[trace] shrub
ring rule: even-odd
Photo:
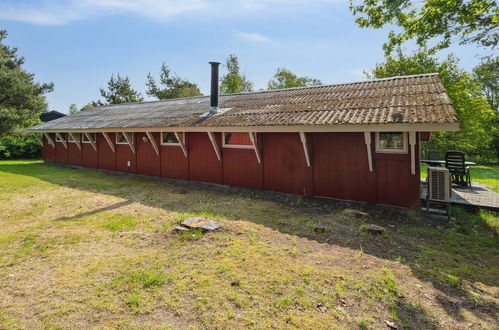
[[[0,159],[8,159],[31,158],[39,158],[41,154],[42,147],[40,143],[35,137],[27,135],[5,135],[0,137]]]

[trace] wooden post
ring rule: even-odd
[[[159,149],[157,144],[152,134],[153,133],[147,132],[146,133],[146,134],[150,141],[157,155],[159,156]]]
[[[213,132],[207,132],[210,139],[212,143],[214,149],[216,153],[217,157],[220,162],[221,159],[221,154],[218,145],[217,145],[215,137]]]
[[[48,133],[43,133],[47,140],[49,144],[50,145],[54,148],[55,148],[55,144],[54,142]]]
[[[372,172],[373,170],[372,160],[371,147],[371,132],[364,132],[364,137],[367,150],[367,152],[369,171]]]
[[[76,144],[79,149],[80,150],[81,150],[81,146],[80,141],[77,140],[74,135],[70,132],[69,135],[70,136],[72,137]]]
[[[102,132],[103,135],[108,144],[113,152],[115,152],[115,148],[114,145],[106,132]]]
[[[187,149],[185,144],[185,133],[184,131],[182,136],[184,137],[184,139],[182,139],[181,140],[180,135],[178,132],[174,132],[175,136],[179,142],[182,150],[186,159],[188,156]]]
[[[300,139],[302,143],[305,155],[306,163],[307,163],[307,167],[309,167],[311,166],[309,153],[308,146],[306,138],[306,134],[304,132],[300,132],[299,135],[300,135]]]
[[[87,138],[90,142],[95,151],[97,151],[96,141],[94,141],[92,140],[90,135],[89,134],[85,132],[86,133],[84,133]]]
[[[132,141],[129,140],[127,134],[124,132],[121,133],[124,135],[124,136],[133,153],[135,154],[135,149],[133,143],[133,138],[132,140]],[[133,133],[132,132],[132,137],[133,137]]]
[[[416,132],[409,132],[409,139],[411,158],[411,174],[414,175],[416,174],[415,167],[416,169],[415,152],[416,136]]]
[[[62,141],[63,145],[65,148],[65,149],[69,148],[67,146],[67,142],[64,140],[60,134],[61,133],[56,133],[56,136],[59,137],[60,140]]]
[[[258,145],[256,139],[256,133],[250,132],[248,133],[249,137],[253,145],[253,147],[255,151],[256,157],[259,164],[261,163],[261,156]]]

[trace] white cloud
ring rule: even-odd
[[[255,42],[268,43],[272,43],[272,40],[269,38],[261,34],[253,32],[254,33],[242,32],[236,32],[235,35],[238,38]]]
[[[33,2],[26,0],[3,0],[0,4],[0,20],[18,21],[38,25],[60,25],[79,20],[126,13],[134,14],[160,20],[167,20],[180,15],[191,13],[198,13],[206,16],[217,17],[225,15],[232,16],[253,14],[274,8],[278,10],[283,7],[287,8],[297,6],[308,6],[314,3],[337,3],[344,0],[65,0],[38,0]]]

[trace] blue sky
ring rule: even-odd
[[[79,107],[99,98],[99,87],[104,87],[111,74],[118,73],[129,77],[134,87],[144,93],[147,72],[157,74],[163,61],[182,77],[198,84],[205,95],[209,92],[210,69],[207,62],[213,60],[223,62],[228,54],[236,54],[239,58],[242,70],[258,89],[265,88],[278,67],[285,67],[299,74],[321,79],[325,84],[364,80],[363,70],[367,70],[383,60],[382,44],[386,39],[389,29],[369,30],[357,28],[348,7],[348,0],[150,0],[39,0],[35,1],[13,0],[1,0],[0,5],[0,29],[6,29],[9,33],[6,43],[17,47],[26,60],[25,68],[40,82],[55,82],[55,91],[47,95],[50,109],[67,113],[70,103],[76,103]],[[450,50],[461,59],[463,67],[470,70],[486,52],[473,46],[453,46]],[[439,54],[444,56],[448,51]]]

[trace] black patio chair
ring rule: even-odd
[[[438,163],[439,158],[439,154],[438,150],[428,150],[428,159],[430,162],[427,162],[428,166],[438,167],[441,166],[439,162]],[[434,161],[436,162],[432,162],[430,161]]]
[[[470,168],[465,166],[465,153],[458,151],[450,151],[446,153],[445,162],[445,166],[449,171],[452,178],[452,182],[457,184],[464,185],[471,187],[471,183]]]

